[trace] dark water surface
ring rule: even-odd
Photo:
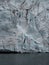
[[[49,65],[49,53],[34,53],[32,54],[0,54],[0,65]]]

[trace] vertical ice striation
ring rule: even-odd
[[[39,52],[49,52],[49,0],[0,0],[0,49],[6,49],[14,51],[17,51],[20,52],[18,51],[23,52],[34,52],[32,51]]]

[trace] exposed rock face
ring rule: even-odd
[[[49,52],[49,1],[47,0],[0,0],[0,48],[3,49],[1,48],[6,49],[7,49],[15,51],[28,52],[32,51],[39,52],[37,51],[44,52]]]

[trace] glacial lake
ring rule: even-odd
[[[49,53],[34,53],[32,54],[0,54],[0,65],[49,65]]]

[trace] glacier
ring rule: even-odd
[[[32,51],[37,52],[49,52],[49,0],[0,0],[0,49],[7,49],[13,51],[15,51],[20,52],[18,51],[23,52],[34,52]]]

